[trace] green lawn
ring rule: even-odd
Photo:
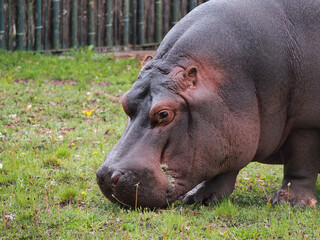
[[[297,208],[290,205],[270,206],[267,201],[281,184],[282,166],[265,165],[254,163],[242,170],[237,180],[235,192],[217,205],[208,207],[197,205],[177,205],[161,210],[128,210],[110,202],[104,198],[96,183],[95,171],[102,163],[105,156],[119,138],[126,125],[126,117],[119,103],[120,98],[130,87],[135,80],[140,69],[139,60],[115,59],[109,55],[83,51],[56,56],[41,55],[29,53],[0,53],[0,219],[0,239],[155,239],[320,239],[320,209]],[[320,181],[318,180],[317,192],[320,196]]]

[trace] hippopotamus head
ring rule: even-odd
[[[237,115],[229,114],[239,109],[230,109],[223,98],[229,96],[222,96],[217,90],[224,80],[224,75],[217,69],[209,68],[199,64],[192,65],[192,61],[185,61],[184,65],[169,63],[161,59],[152,59],[151,57],[146,60],[137,80],[129,91],[122,97],[122,105],[125,112],[129,117],[127,125],[120,139],[111,151],[107,155],[103,164],[97,171],[97,180],[103,194],[112,202],[117,202],[129,206],[139,206],[152,208],[165,207],[193,188],[199,183],[230,169],[239,169],[246,164],[241,159],[246,159],[253,151],[232,147],[246,141],[249,135],[246,131],[255,128],[251,121],[244,122],[251,126],[245,130],[238,124],[232,124],[240,116],[250,120],[250,115],[244,117],[240,111]],[[239,160],[230,167],[230,162],[235,154]],[[211,81],[213,76],[215,84],[214,86]],[[209,72],[211,79],[207,79]]]

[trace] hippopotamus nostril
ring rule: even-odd
[[[119,181],[120,175],[115,176],[117,177],[112,178],[111,182],[112,180],[112,185],[115,186],[117,185],[118,181]]]
[[[117,171],[113,173],[111,177],[111,182],[113,186],[116,186],[120,178],[121,173]]]

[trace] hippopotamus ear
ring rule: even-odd
[[[154,58],[150,55],[146,57],[145,58],[142,62],[141,64],[142,66],[143,67]]]
[[[184,77],[184,80],[186,87],[190,89],[190,88],[194,88],[196,86],[197,80],[197,68],[194,66],[192,66],[186,69],[186,73]]]

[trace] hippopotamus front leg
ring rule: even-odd
[[[315,195],[316,180],[320,169],[320,134],[318,129],[297,129],[292,131],[280,152],[284,162],[284,177],[282,187],[274,195],[272,199],[272,203],[277,203],[285,201],[300,206],[316,206],[317,202]]]
[[[221,174],[199,184],[183,196],[182,197],[182,202],[189,204],[199,202],[208,205],[215,202],[219,201],[223,196],[231,194],[233,192],[238,171],[234,172]]]

